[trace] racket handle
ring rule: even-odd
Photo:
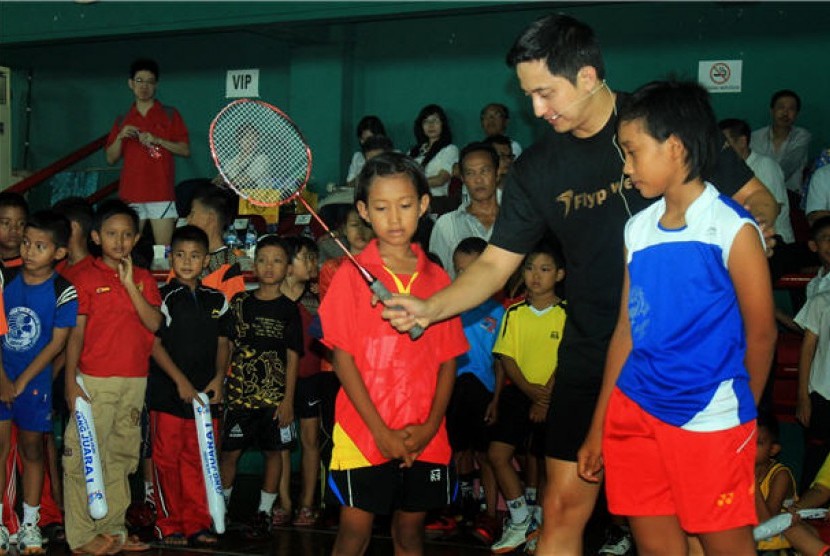
[[[390,299],[392,295],[379,279],[374,279],[369,285],[370,289],[380,301],[384,302]],[[417,324],[407,332],[412,340],[417,340],[424,332],[424,328]],[[399,305],[391,308],[400,309]]]

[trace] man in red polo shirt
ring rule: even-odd
[[[114,164],[123,157],[124,161],[120,178],[119,197],[130,205],[140,214],[140,232],[149,219],[156,244],[169,245],[177,217],[174,189],[175,169],[173,155],[189,157],[190,153],[188,131],[176,108],[164,105],[155,98],[159,75],[158,65],[154,60],[140,59],[132,63],[128,85],[135,95],[135,101],[126,115],[117,118],[107,139],[105,151],[108,164]]]

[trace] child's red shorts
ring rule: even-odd
[[[688,431],[653,418],[616,387],[608,404],[603,439],[603,455],[606,474],[606,488],[610,513],[628,516],[651,516],[676,515],[682,528],[691,534],[722,531],[757,523],[754,496],[754,462],[756,450],[755,420],[723,431],[709,432]]]

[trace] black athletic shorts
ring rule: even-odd
[[[458,452],[472,449],[479,452],[486,452],[489,441],[488,431],[489,427],[484,421],[485,412],[493,396],[475,375],[471,373],[466,373],[457,378],[448,407],[446,417],[446,426],[449,439],[453,451]]]
[[[516,447],[517,451],[521,453],[528,449],[534,455],[541,457],[545,455],[545,423],[533,423],[530,419],[529,414],[532,402],[515,384],[509,384],[503,387],[499,400],[497,421],[490,427],[489,435],[490,441],[496,441]]]
[[[283,441],[278,420],[274,419],[275,408],[271,407],[252,409],[227,409],[223,424],[222,447],[223,451],[235,451],[255,447],[265,451],[278,451],[290,449],[296,439],[296,431],[293,422],[290,426],[293,433],[290,441]]]
[[[295,417],[301,419],[307,419],[320,418],[321,414],[321,402],[320,381],[321,375],[318,373],[307,377],[302,377],[297,379],[294,401],[294,409]]]
[[[547,432],[545,456],[571,462],[577,462],[577,453],[584,441],[590,428],[600,389],[588,386],[582,387],[556,382],[551,395],[551,400],[546,424]]]
[[[400,460],[393,460],[380,465],[364,467],[348,470],[330,471],[328,479],[328,494],[334,498],[333,502],[346,506],[353,507],[378,515],[387,515],[399,510],[409,512],[423,512],[448,506],[452,500],[456,487],[455,472],[447,465],[416,461],[411,468],[402,468]]]

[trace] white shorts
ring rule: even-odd
[[[136,211],[141,221],[147,220],[166,219],[173,219],[178,218],[175,201],[161,201],[159,202],[135,203],[130,203],[130,207]]]

